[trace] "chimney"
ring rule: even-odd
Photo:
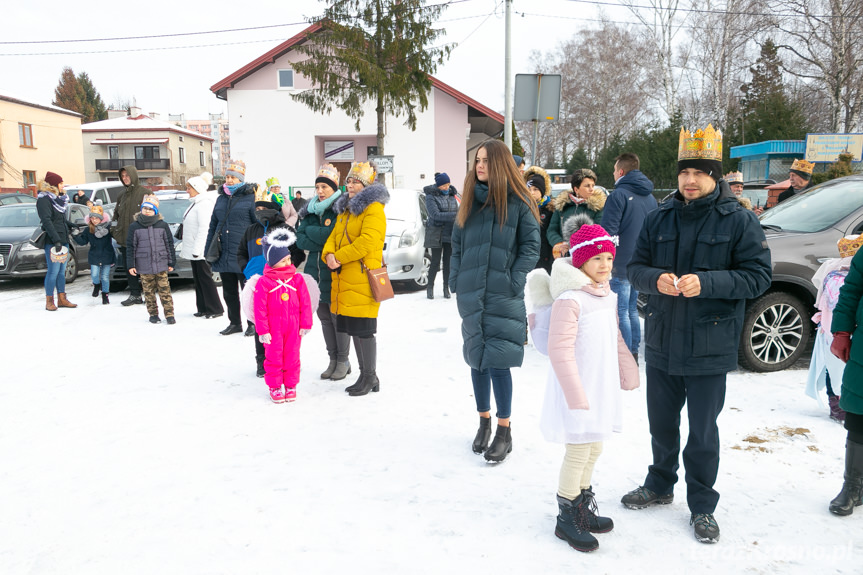
[[[122,118],[127,116],[126,110],[110,109],[108,111],[108,119]]]
[[[151,119],[156,120],[160,120],[160,118],[159,113],[154,112],[150,112],[148,115]]]
[[[135,117],[140,116],[142,113],[142,109],[139,107],[132,105],[134,106],[130,106],[130,109],[129,116],[134,118]]]

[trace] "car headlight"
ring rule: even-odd
[[[42,249],[41,249],[31,242],[27,241],[29,242],[24,243],[19,251],[23,252],[42,251]]]
[[[419,237],[419,229],[413,229],[404,231],[401,236],[399,242],[399,248],[408,247],[414,246],[417,242]]]

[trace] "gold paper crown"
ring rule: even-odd
[[[860,247],[863,246],[863,238],[859,235],[853,235],[842,238],[838,241],[838,246],[840,257],[844,258],[847,257],[854,256]]]
[[[369,162],[356,162],[351,165],[350,170],[345,179],[351,178],[355,178],[367,186],[371,185],[374,181],[376,177],[376,170]]]
[[[685,129],[681,128],[679,139],[678,161],[684,160],[701,159],[722,161],[722,134],[720,130],[715,130],[710,123],[705,130],[699,129],[692,133]]]
[[[255,193],[255,202],[269,202],[278,204],[280,206],[284,206],[284,196],[279,192],[270,192],[268,188],[257,186]]]
[[[340,180],[340,174],[337,168],[331,164],[327,163],[322,165],[319,169],[316,177],[322,177],[327,179],[333,182],[338,187]]]
[[[279,181],[277,177],[271,177],[266,180],[266,184],[267,188],[270,188],[274,186],[278,186],[281,187]]]
[[[226,171],[226,175],[230,172],[234,172],[239,174],[245,176],[246,167],[244,162],[239,160],[230,160],[227,166]]]
[[[736,172],[731,172],[725,175],[724,178],[728,184],[743,184],[743,174],[739,171],[734,171]]]
[[[804,159],[795,159],[790,169],[791,170],[803,172],[810,175],[812,174],[815,166],[815,164]]]

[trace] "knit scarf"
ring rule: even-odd
[[[233,185],[224,184],[223,188],[226,194],[226,195],[230,196],[245,184],[243,182]]]
[[[100,238],[104,237],[108,234],[110,230],[111,222],[104,222],[99,224],[95,227],[94,234],[96,238]]]
[[[546,206],[550,201],[550,197],[546,195],[544,195],[540,200],[538,203],[538,207],[542,208]]]
[[[157,214],[149,215],[145,215],[142,213],[137,216],[137,221],[141,224],[148,227],[151,226],[157,222],[160,216]]]
[[[42,191],[37,194],[38,198],[46,197],[50,199],[52,205],[55,210],[61,213],[65,213],[67,209],[69,199],[66,194],[57,195],[50,192]]]
[[[569,198],[577,205],[582,204],[586,202],[586,200],[572,193],[569,193]]]
[[[313,196],[306,206],[308,212],[319,216],[325,212],[332,204],[342,194],[341,190],[336,190],[330,197],[323,200],[319,200],[317,195]]]

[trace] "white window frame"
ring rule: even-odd
[[[281,69],[277,70],[277,86],[279,90],[293,90],[295,87],[295,73],[293,69]],[[282,86],[281,81],[281,72],[291,72],[291,86]]]
[[[185,164],[185,150],[182,146],[178,148],[179,159],[179,163],[181,164]]]
[[[199,151],[200,166],[203,167],[206,165],[205,160],[205,155],[204,151]]]

